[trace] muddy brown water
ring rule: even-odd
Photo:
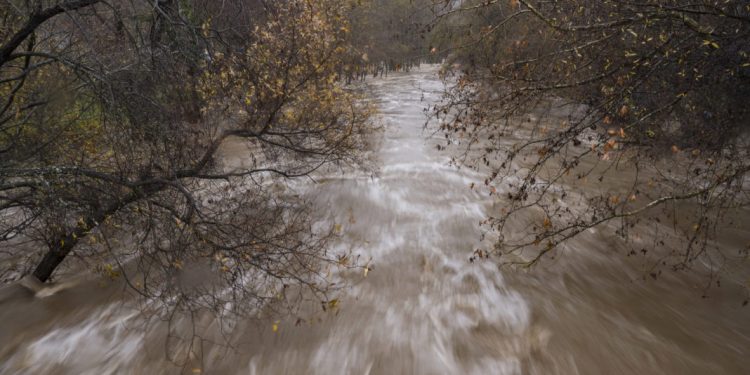
[[[473,250],[481,245],[479,222],[498,204],[488,195],[467,187],[485,180],[482,174],[448,166],[448,155],[438,152],[424,132],[424,107],[440,98],[442,87],[434,66],[369,82],[385,129],[376,151],[381,168],[374,176],[356,173],[331,175],[307,189],[330,219],[342,224],[343,238],[337,250],[351,250],[373,263],[369,274],[348,275],[350,286],[345,290],[336,313],[323,314],[310,325],[281,320],[275,333],[270,324],[254,322],[238,326],[236,352],[208,348],[201,361],[180,368],[164,359],[163,333],[158,326],[146,333],[129,328],[138,315],[119,300],[118,288],[93,281],[71,282],[41,298],[20,287],[7,288],[0,300],[0,374],[127,374],[194,373],[224,374],[745,374],[750,373],[750,310],[741,307],[741,300],[731,288],[719,289],[702,299],[701,280],[686,275],[668,275],[655,282],[644,281],[637,262],[623,255],[617,239],[605,231],[592,231],[566,244],[562,256],[531,272],[509,272],[491,261],[468,262]],[[737,228],[736,238],[747,238],[746,229]]]

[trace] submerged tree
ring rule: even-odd
[[[150,301],[158,301],[165,311],[205,309],[226,315],[247,313],[271,301],[284,302],[293,299],[292,290],[326,299],[327,267],[340,259],[328,252],[327,242],[334,230],[315,225],[305,201],[289,188],[289,180],[326,168],[358,162],[369,111],[359,105],[355,94],[341,87],[337,73],[347,55],[347,26],[343,2],[294,0],[274,2],[246,0],[221,1],[145,1],[67,0],[63,1],[5,1],[0,10],[0,238],[5,281],[31,274],[44,283],[63,270],[97,269],[111,276],[123,276],[132,290]],[[243,149],[236,164],[221,163],[228,146]]]
[[[510,263],[530,266],[555,253],[561,245],[591,228],[610,224],[629,244],[628,254],[652,254],[650,275],[656,279],[663,269],[685,270],[697,262],[707,265],[712,280],[716,280],[718,270],[730,270],[747,256],[748,246],[724,246],[716,239],[723,229],[731,229],[734,215],[741,214],[748,203],[747,177],[750,169],[747,127],[750,116],[746,103],[750,96],[750,8],[745,1],[701,1],[663,0],[638,3],[585,0],[559,2],[517,0],[511,1],[467,1],[445,13],[443,23],[466,26],[466,32],[446,42],[446,46],[461,46],[451,52],[461,74],[435,113],[444,119],[442,128],[448,144],[465,151],[454,161],[487,171],[486,187],[504,201],[485,223],[499,235],[495,251]],[[650,238],[629,235],[636,226]],[[668,237],[680,245],[664,244]],[[599,188],[578,189],[583,184]]]

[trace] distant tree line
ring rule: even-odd
[[[391,71],[408,70],[422,63],[438,63],[443,59],[430,51],[430,33],[435,17],[445,6],[436,3],[432,0],[361,0],[352,7],[349,17],[352,28],[351,40],[355,53],[348,72],[350,78],[363,78],[367,76],[382,76]]]

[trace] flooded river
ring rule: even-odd
[[[433,67],[370,81],[384,130],[375,151],[380,168],[373,176],[358,173],[330,175],[311,188],[310,194],[331,220],[341,224],[342,241],[336,245],[369,261],[372,269],[368,274],[347,275],[350,286],[344,291],[337,309],[302,324],[294,321],[254,322],[237,327],[235,351],[208,348],[200,358],[179,367],[165,360],[163,331],[157,326],[147,332],[128,328],[137,315],[122,304],[111,288],[87,282],[66,286],[47,298],[32,297],[20,289],[5,293],[0,312],[0,374],[145,374],[172,373],[247,374],[750,374],[750,310],[741,307],[741,298],[720,289],[701,299],[700,280],[674,276],[651,282],[641,281],[639,268],[619,251],[616,239],[602,232],[590,233],[571,242],[565,257],[527,273],[504,270],[491,260],[469,263],[473,251],[481,245],[479,223],[496,203],[490,195],[468,188],[485,180],[482,174],[448,166],[449,156],[436,150],[424,129],[426,106],[439,100],[443,87]]]

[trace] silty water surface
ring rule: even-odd
[[[497,203],[487,194],[468,188],[485,177],[472,171],[448,166],[448,155],[437,151],[424,128],[424,107],[439,100],[443,88],[434,66],[370,81],[373,97],[379,107],[384,131],[375,152],[381,166],[375,175],[345,174],[322,179],[309,193],[331,220],[341,224],[342,241],[337,245],[338,252],[351,251],[373,267],[368,274],[347,275],[351,287],[345,291],[338,308],[309,323],[281,320],[275,333],[269,324],[240,326],[238,352],[209,350],[201,363],[179,368],[164,360],[159,334],[145,335],[126,329],[134,314],[117,306],[117,302],[101,297],[77,305],[92,295],[88,285],[74,286],[49,298],[20,301],[4,314],[0,327],[7,327],[0,373],[27,374],[50,373],[91,374],[118,373],[189,373],[264,374],[660,374],[747,373],[750,338],[748,313],[725,300],[706,302],[679,281],[650,285],[635,284],[618,254],[606,253],[614,244],[607,237],[588,236],[570,245],[583,250],[569,255],[568,260],[530,274],[507,273],[492,261],[468,262],[473,250],[481,245],[478,224]],[[35,327],[21,333],[9,327]],[[44,313],[24,315],[33,309]]]

